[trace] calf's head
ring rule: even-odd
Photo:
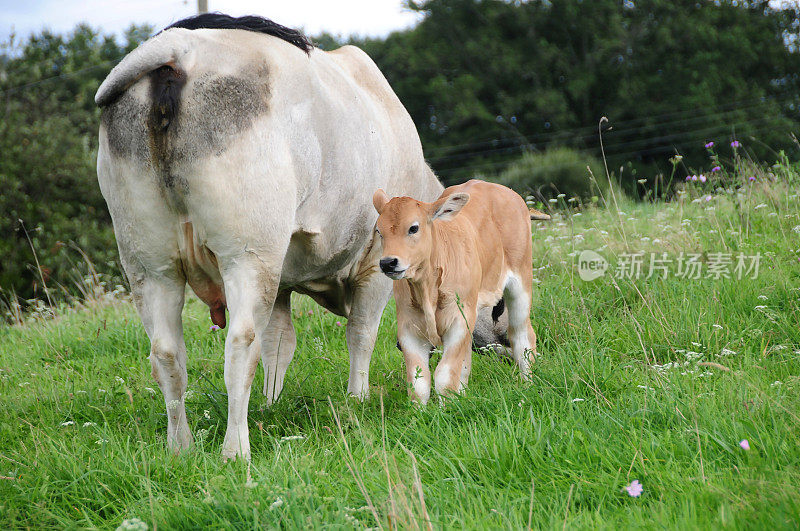
[[[380,266],[383,273],[393,280],[407,279],[415,280],[421,268],[430,257],[433,241],[433,222],[449,221],[454,218],[469,200],[469,194],[457,193],[441,198],[432,203],[427,203],[408,197],[389,198],[383,190],[379,188],[373,196],[373,204],[379,215],[376,228],[382,240],[383,250]]]

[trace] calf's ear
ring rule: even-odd
[[[380,215],[384,207],[389,200],[388,195],[382,189],[378,189],[374,194],[372,199],[374,207],[378,213]]]
[[[471,197],[466,193],[456,193],[433,202],[431,220],[442,220],[446,221],[454,218],[467,203]]]

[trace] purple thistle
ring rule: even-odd
[[[689,175],[688,174],[685,180],[687,181],[687,182],[691,180],[691,176]]]
[[[714,143],[713,141],[709,141],[709,142],[705,144],[705,148],[709,149],[714,147]]]
[[[707,178],[702,174],[699,175],[699,180],[704,183],[706,182]]]
[[[692,175],[691,177],[691,181],[693,181],[693,182],[698,180],[698,179],[697,175]]]
[[[711,171],[714,172],[722,171],[720,166],[714,166]]]
[[[643,487],[638,480],[633,480],[630,484],[625,487],[625,489],[630,497],[639,497],[643,491]]]
[[[740,147],[741,145],[739,141],[737,139],[730,143],[731,147],[735,149]]]
[[[749,178],[749,182],[750,180],[751,182],[756,180],[756,179],[754,176],[750,176]]]
[[[220,330],[220,327],[217,325],[212,325],[211,327],[210,325],[209,331],[212,332]]]
[[[746,439],[742,439],[739,444],[742,449],[746,451],[749,451],[750,449],[749,441]]]
[[[706,197],[705,195],[705,201],[707,201],[707,202],[712,200],[712,196],[711,195],[707,195]]]

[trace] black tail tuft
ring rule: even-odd
[[[504,299],[501,298],[499,302],[493,307],[491,315],[493,322],[496,323],[505,310],[505,304]]]
[[[238,29],[266,34],[277,37],[295,46],[308,53],[313,49],[313,44],[303,34],[296,30],[288,28],[265,18],[253,15],[238,17],[234,17],[218,12],[214,13],[206,13],[186,18],[172,24],[164,29],[181,28],[192,30],[199,29]]]

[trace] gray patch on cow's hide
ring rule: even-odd
[[[230,144],[234,136],[250,128],[256,118],[266,112],[269,92],[266,80],[266,76],[263,72],[260,76],[250,79],[232,76],[217,76],[206,74],[189,83],[184,90],[184,100],[173,132],[175,140],[171,156],[175,162],[179,162],[184,158],[201,158],[221,155]]]
[[[497,344],[504,346],[510,345],[507,338],[508,322],[508,312],[504,305],[502,312],[494,319],[493,308],[483,308],[479,310],[473,334],[473,344],[474,348],[481,348]]]
[[[127,158],[133,158],[143,161],[149,160],[149,150],[147,138],[147,118],[149,110],[147,106],[141,102],[130,92],[126,92],[113,103],[103,108],[101,116],[101,120],[106,130],[109,147],[112,153],[117,156]]]

